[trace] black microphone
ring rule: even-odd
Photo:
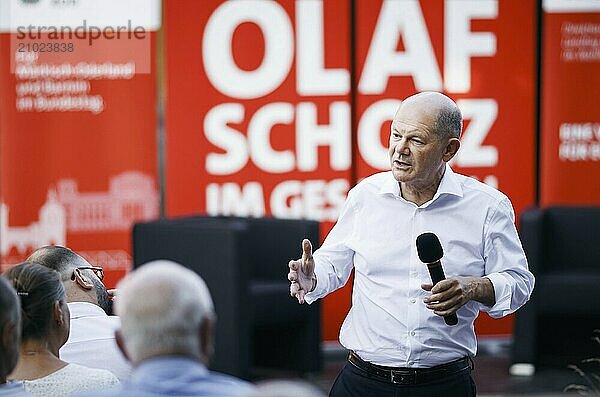
[[[417,237],[416,244],[419,259],[427,265],[433,285],[445,279],[445,275],[440,260],[443,255],[443,249],[437,236],[433,233],[428,232],[422,234]],[[444,317],[444,320],[447,325],[455,325],[459,322],[456,313]]]

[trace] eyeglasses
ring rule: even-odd
[[[98,278],[102,281],[104,278],[103,268],[99,267],[89,266],[83,266],[81,267],[77,267],[77,269],[82,270],[92,270]]]

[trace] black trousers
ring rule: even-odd
[[[356,367],[347,361],[345,365],[339,374],[333,385],[329,395],[331,397],[441,397],[476,397],[476,387],[471,375],[471,368],[466,368],[459,372],[451,374],[432,382],[423,384],[411,385],[394,384],[375,376],[371,376],[366,372]]]

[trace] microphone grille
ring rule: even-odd
[[[417,237],[416,242],[417,252],[420,260],[425,263],[432,263],[437,261],[441,259],[443,255],[443,250],[439,240],[437,236],[434,233],[429,232],[421,234]]]

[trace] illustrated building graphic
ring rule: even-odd
[[[154,187],[154,182],[152,178],[139,172],[129,171],[118,175],[110,179],[108,192],[78,192],[78,187],[76,181],[71,179],[63,179],[58,182],[57,187],[58,200],[64,207],[67,213],[67,228],[68,232],[93,231],[107,231],[128,230],[135,221],[152,219],[158,217],[158,194]]]
[[[44,245],[67,245],[67,232],[91,232],[126,231],[137,221],[153,219],[158,217],[159,205],[159,197],[152,178],[140,172],[129,171],[110,178],[108,191],[94,192],[79,192],[77,182],[72,179],[62,179],[58,181],[56,190],[49,188],[46,202],[40,207],[38,220],[26,226],[9,226],[9,207],[0,201],[0,255],[4,257],[9,254],[13,246],[21,254]]]
[[[12,247],[15,247],[19,253],[23,253],[28,249],[35,249],[41,246],[50,244],[65,245],[66,241],[65,208],[58,202],[56,192],[52,189],[48,191],[47,199],[40,209],[38,221],[25,226],[9,227],[9,207],[4,203],[0,203],[0,254],[3,256],[7,255]]]

